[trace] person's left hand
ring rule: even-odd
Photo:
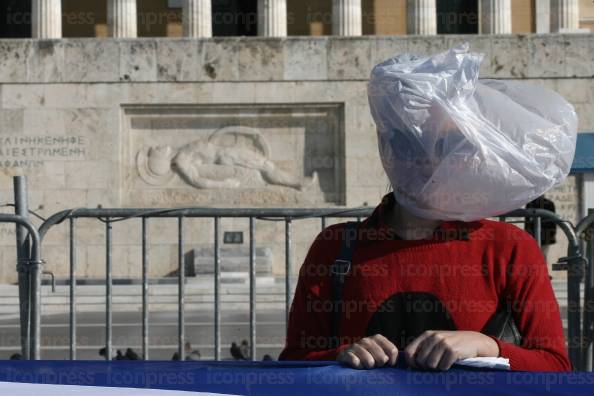
[[[497,357],[499,354],[499,349],[497,343],[490,337],[478,332],[470,331],[451,331],[431,330],[425,332],[411,342],[403,351],[408,365],[415,368],[428,369],[446,370],[450,368],[454,362],[461,359],[479,357]]]

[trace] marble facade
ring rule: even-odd
[[[0,192],[3,202],[12,202],[12,175],[25,174],[29,178],[30,207],[44,216],[72,207],[278,206],[375,206],[389,185],[379,162],[374,125],[367,104],[366,81],[373,65],[395,54],[410,51],[427,54],[443,50],[467,40],[473,50],[486,53],[481,72],[482,77],[526,80],[556,90],[573,103],[580,117],[579,131],[594,131],[594,113],[591,108],[594,97],[594,40],[591,35],[552,34],[548,35],[439,36],[170,39],[106,39],[0,40]],[[101,224],[81,220],[78,237],[79,277],[102,277],[104,273],[104,242]],[[114,277],[132,277],[140,275],[139,221],[114,227]],[[165,276],[177,265],[175,221],[151,222],[151,276]],[[270,248],[274,274],[284,273],[284,224],[261,221],[257,226],[257,239]],[[48,234],[44,252],[48,268],[61,277],[67,276],[67,226],[59,226]],[[16,279],[13,226],[0,225],[0,281],[12,282]],[[296,272],[321,223],[305,219],[294,227],[294,270]],[[189,221],[188,246],[205,247],[212,242],[212,220]],[[554,194],[563,197],[562,217],[577,218],[577,193],[573,177]],[[247,220],[224,220],[221,229],[247,233]],[[184,166],[183,155],[202,160],[200,169]],[[552,261],[565,253],[563,240],[550,252]]]

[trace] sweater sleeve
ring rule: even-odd
[[[330,278],[329,274],[330,262],[334,260],[334,255],[339,247],[332,228],[336,229],[332,226],[320,233],[310,248],[303,264],[300,270],[299,277],[290,313],[285,347],[279,356],[279,360],[335,360],[338,354],[347,345],[342,345],[337,348],[329,348],[329,338],[331,331],[330,321],[333,317],[329,308],[330,294]]]
[[[571,364],[567,354],[558,304],[552,288],[545,260],[533,237],[523,231],[519,230],[515,237],[516,242],[508,268],[506,293],[509,300],[513,302],[513,315],[522,337],[521,347],[494,338],[498,345],[501,356],[510,359],[511,370],[542,371],[566,371],[571,370]]]

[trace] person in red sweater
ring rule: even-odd
[[[326,228],[316,237],[301,268],[290,314],[286,344],[278,360],[337,360],[356,368],[369,368],[394,365],[399,354],[403,354],[408,364],[414,368],[447,370],[458,359],[477,357],[504,357],[509,359],[512,370],[546,371],[566,371],[572,369],[566,349],[558,305],[553,292],[545,260],[534,239],[526,232],[511,224],[486,220],[469,222],[428,220],[414,216],[395,201],[393,194],[388,193],[370,217],[359,224],[350,273],[344,279],[338,347],[332,343],[332,322],[333,318],[331,265],[339,255],[346,223],[336,224]],[[500,307],[503,300],[511,305],[514,320],[521,335],[521,345],[516,345],[480,332]]]

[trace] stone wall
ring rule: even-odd
[[[467,40],[473,50],[486,53],[481,70],[482,77],[529,80],[557,91],[574,104],[580,117],[579,131],[594,131],[594,40],[591,34],[589,35],[474,36],[322,38],[292,38],[280,39],[240,38],[197,40],[175,39],[68,39],[54,41],[0,40],[0,192],[3,202],[12,202],[12,175],[28,175],[31,207],[44,216],[71,207],[172,206],[337,206],[376,205],[389,185],[379,162],[374,125],[367,106],[366,81],[373,65],[405,50],[425,54],[441,51]],[[151,276],[162,276],[172,271],[177,263],[175,221],[151,222]],[[118,224],[114,232],[116,277],[140,275],[139,221]],[[79,276],[103,276],[103,224],[80,221],[78,250]],[[44,248],[49,268],[61,278],[67,274],[66,226],[60,226],[49,234]],[[273,248],[275,273],[282,274],[284,266],[283,224],[258,221],[257,238]],[[15,281],[14,227],[0,226],[0,281]],[[298,267],[319,226],[319,221],[305,221],[295,226],[294,271]],[[189,227],[188,246],[207,246],[212,240],[212,222],[195,220]],[[571,179],[554,193],[566,200],[560,214],[573,220],[577,215],[575,179]],[[200,159],[206,161],[214,155],[224,159],[227,166],[197,171],[190,165]],[[223,223],[223,231],[247,230],[246,221],[230,220]],[[208,180],[225,180],[232,175],[240,184],[206,184],[203,172]],[[563,243],[550,253],[552,261],[562,254]]]

